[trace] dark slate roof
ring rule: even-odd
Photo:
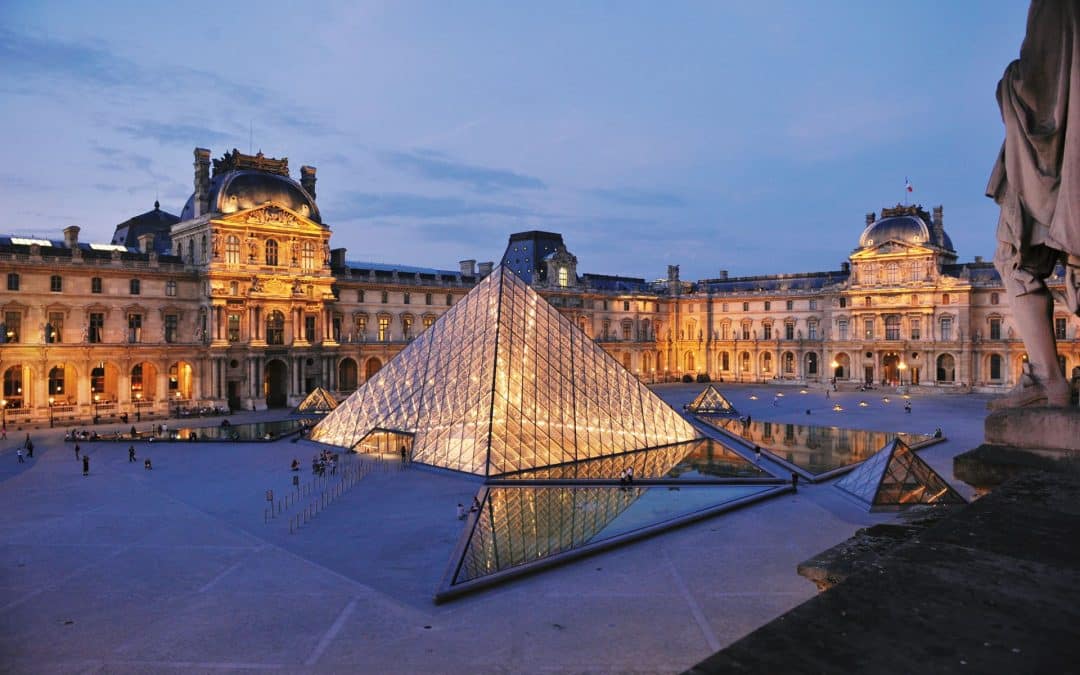
[[[234,170],[216,175],[211,179],[208,200],[210,211],[225,214],[258,207],[270,201],[280,204],[305,216],[316,223],[322,224],[321,217],[314,198],[295,180],[290,177],[256,170]],[[194,193],[187,200],[180,218],[185,221],[194,217]]]
[[[463,275],[460,271],[421,267],[407,265],[353,261],[346,261],[345,265],[349,270],[350,276],[367,276],[382,279],[390,279],[396,271],[399,278],[414,279],[422,281],[428,281],[449,280],[471,282],[475,277]]]
[[[38,237],[24,237],[17,235],[0,235],[0,251],[18,254],[30,254],[31,246],[27,241],[38,243],[40,254],[43,259],[50,258],[72,258],[72,251],[63,240],[49,239]],[[149,255],[140,252],[137,248],[120,245],[80,242],[76,245],[80,250],[83,258],[88,260],[97,259],[106,260],[111,259],[116,246],[120,246],[121,260],[146,261]],[[179,256],[171,255],[158,255],[158,261],[165,263],[173,263],[182,264],[182,260]]]
[[[155,201],[153,210],[143,213],[117,225],[111,243],[128,246],[130,248],[138,248],[138,238],[144,234],[151,233],[155,235],[153,247],[160,255],[168,254],[171,249],[170,227],[181,219],[177,216],[161,210],[159,202]]]
[[[1001,277],[992,263],[980,262],[973,262],[967,263],[946,264],[942,266],[942,273],[948,276],[959,278],[964,277],[975,283],[988,283],[1001,284]]]
[[[765,291],[775,292],[792,291],[812,291],[821,289],[826,286],[846,282],[851,273],[842,271],[737,277],[726,279],[715,279],[701,280],[694,284],[694,292],[726,293]]]
[[[586,273],[581,275],[582,280],[586,282],[591,289],[626,292],[648,292],[651,290],[650,286],[644,279],[620,276]]]

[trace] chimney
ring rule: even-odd
[[[934,243],[940,246],[944,246],[943,210],[943,205],[938,206],[933,208],[932,231],[932,238]]]
[[[843,262],[842,262],[840,267],[842,273],[850,273],[850,263],[846,261],[845,261]]]
[[[138,236],[138,248],[142,253],[147,254],[154,250],[154,245],[155,233],[145,233]]]
[[[872,225],[876,220],[876,212],[868,212],[865,217],[866,219],[866,226]]]
[[[475,266],[476,262],[475,260],[463,260],[459,262],[460,272],[463,276],[473,277],[476,276]]]
[[[721,269],[719,272],[718,280],[727,280],[729,274],[728,270]]]
[[[73,225],[65,228],[63,230],[65,246],[71,249],[77,248],[78,244],[78,237],[81,227]]]
[[[346,266],[345,259],[347,248],[337,248],[331,250],[330,267],[335,270],[343,270]]]
[[[316,197],[316,167],[305,165],[300,167],[300,172],[301,176],[300,181],[301,185],[315,201]]]
[[[983,256],[975,256],[974,259],[975,263],[978,264],[983,263]]]
[[[478,268],[478,273],[480,277],[485,277],[491,274],[494,264],[493,262],[480,262]]]
[[[195,148],[194,153],[194,198],[193,202],[194,210],[194,217],[199,217],[209,211],[210,173],[210,150],[203,148]]]

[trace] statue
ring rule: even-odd
[[[1006,132],[1005,138],[986,191],[1001,208],[997,232],[998,246],[993,260],[1002,278],[1028,357],[1026,371],[1015,389],[992,407],[1005,408],[1044,405],[1063,407],[1069,405],[1071,389],[1059,367],[1052,321],[1054,300],[1045,282],[1059,263],[1065,262],[1065,295],[1061,299],[1071,312],[1080,313],[1080,69],[1080,4],[1071,0],[1033,0],[1029,10],[1026,35],[1018,59],[1008,65],[996,91]]]

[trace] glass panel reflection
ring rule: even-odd
[[[898,439],[891,442],[836,484],[840,488],[859,498],[873,509],[887,508],[901,508],[918,504],[964,504],[964,500],[946,481],[902,442]]]
[[[520,487],[490,487],[482,505],[466,547],[451,584],[459,584],[529,563],[556,557],[582,547],[685,516],[775,488],[771,486],[625,487],[524,486]]]
[[[714,415],[698,415],[701,421],[739,436],[780,458],[814,475],[823,474],[830,471],[862,462],[888,443],[898,438],[910,446],[917,446],[931,440],[932,435],[859,430],[823,426],[752,421],[748,425],[744,420]]]

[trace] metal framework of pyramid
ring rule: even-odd
[[[412,461],[480,475],[492,476],[666,445],[698,438],[695,428],[517,276],[500,266],[314,428],[311,439],[351,449],[371,433],[387,431],[412,435]]]
[[[317,387],[296,407],[296,412],[302,414],[322,414],[327,413],[335,409],[339,404],[333,395],[328,391],[321,387]]]
[[[947,482],[901,440],[894,439],[836,483],[837,487],[851,494],[874,510],[896,509],[918,504],[962,504],[967,502]]]
[[[715,385],[709,384],[687,407],[688,411],[694,413],[721,414],[735,415],[737,412],[734,407],[726,397],[716,389]]]

